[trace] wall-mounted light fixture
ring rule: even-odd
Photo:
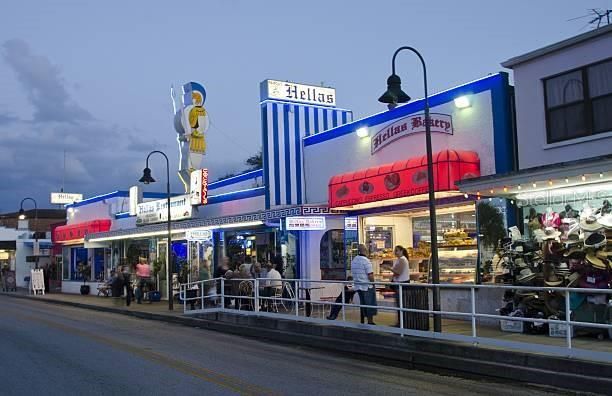
[[[469,96],[465,96],[461,96],[454,99],[454,103],[455,105],[458,109],[462,109],[466,108],[471,107]]]
[[[356,130],[356,133],[359,138],[365,138],[369,136],[369,131],[368,127],[361,127]]]

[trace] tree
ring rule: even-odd
[[[502,213],[495,207],[487,202],[481,202],[477,205],[479,230],[481,237],[480,239],[484,247],[493,248],[497,246],[500,240],[506,236],[506,231],[504,225],[504,221]]]
[[[263,168],[263,161],[261,148],[256,154],[248,158],[245,162],[246,165],[249,166],[249,170],[255,170]]]
[[[235,176],[235,174],[230,172],[230,173],[225,174],[225,175],[220,177],[215,180],[215,181],[219,181],[230,178],[231,177]]]

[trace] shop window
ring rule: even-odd
[[[339,229],[337,230],[328,230],[323,236],[320,243],[320,258],[321,280],[346,280],[344,236],[344,230]]]
[[[612,60],[605,61],[544,80],[547,128],[547,142],[552,143],[612,131]]]

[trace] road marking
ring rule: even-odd
[[[14,316],[29,321],[41,323],[53,328],[75,335],[81,336],[112,347],[120,351],[129,352],[137,356],[152,362],[166,366],[188,375],[195,377],[245,396],[258,395],[275,396],[280,394],[272,390],[245,381],[239,378],[223,374],[192,364],[168,357],[164,355],[132,345],[120,342],[50,320],[23,314],[23,313],[10,308],[6,306],[2,306],[2,310],[10,311]]]

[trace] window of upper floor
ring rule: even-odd
[[[612,57],[603,61],[560,74],[543,80],[544,85],[547,133],[547,143],[554,143],[594,135],[601,133],[612,131]]]

